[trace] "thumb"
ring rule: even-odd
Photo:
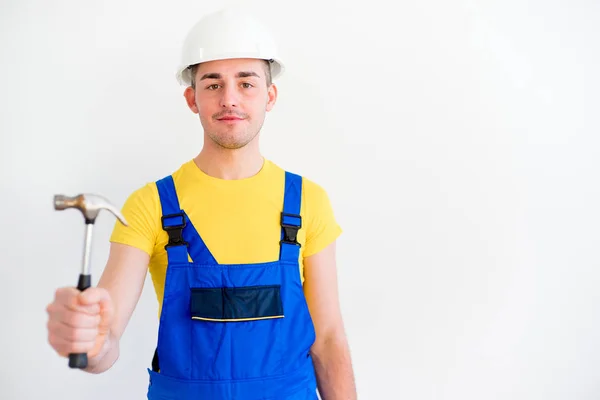
[[[80,298],[80,304],[84,306],[99,306],[99,312],[101,319],[99,327],[100,331],[107,329],[112,321],[114,314],[114,306],[109,292],[103,288],[89,288],[81,293]]]

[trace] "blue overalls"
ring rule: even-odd
[[[218,264],[185,213],[180,207],[172,176],[167,176],[157,182],[162,210],[162,225],[169,235],[167,247],[168,262],[162,309],[160,317],[157,347],[149,374],[148,400],[230,400],[317,400],[315,371],[309,351],[315,339],[315,332],[303,292],[298,261],[300,247],[295,236],[301,227],[300,211],[302,187],[302,177],[286,171],[284,204],[280,219],[282,228],[281,237],[271,239],[280,241],[280,255],[278,261],[249,264]],[[188,261],[188,251],[192,261]]]

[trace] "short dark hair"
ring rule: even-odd
[[[270,66],[271,62],[270,60],[263,60],[264,65],[265,67],[266,81],[267,87],[270,87],[272,83],[272,79],[271,70]],[[188,67],[190,71],[191,79],[191,86],[194,90],[195,88],[195,80],[197,71],[199,64],[195,64]]]

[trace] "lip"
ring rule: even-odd
[[[237,123],[243,121],[243,118],[232,116],[225,116],[227,117],[219,118],[218,117],[217,121],[222,123],[231,124]]]

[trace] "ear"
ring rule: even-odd
[[[184,94],[184,96],[186,100],[186,102],[191,111],[197,114],[199,113],[199,111],[196,105],[195,96],[195,90],[190,86],[189,86],[185,89]]]
[[[277,99],[277,89],[276,85],[272,83],[268,90],[268,101],[266,107],[266,111],[271,111],[275,104]]]

